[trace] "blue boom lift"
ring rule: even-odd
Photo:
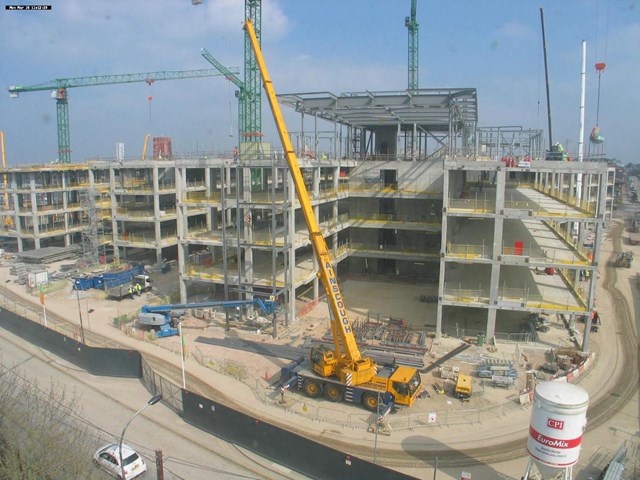
[[[172,317],[172,312],[180,310],[203,308],[212,308],[216,307],[229,308],[253,306],[259,308],[267,315],[275,313],[276,303],[274,299],[265,300],[257,297],[250,300],[212,301],[198,303],[176,304],[153,306],[144,305],[141,309],[138,319],[139,324],[154,328],[160,328],[156,332],[156,337],[164,337],[178,334],[178,330],[175,326]]]

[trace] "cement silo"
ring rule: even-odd
[[[572,467],[578,462],[583,433],[586,425],[586,414],[589,398],[588,393],[581,388],[566,382],[553,381],[539,383],[535,390],[527,447],[530,457],[524,479],[528,479],[536,469],[544,479],[570,479],[572,475]]]

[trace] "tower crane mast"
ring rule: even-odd
[[[57,106],[58,150],[58,159],[60,163],[71,163],[71,155],[69,124],[68,89],[73,88],[115,84],[143,82],[149,83],[162,80],[172,80],[218,76],[222,74],[216,69],[201,69],[200,70],[178,71],[165,71],[141,73],[106,75],[70,78],[62,78],[31,86],[15,85],[7,87],[11,97],[16,98],[22,93],[51,90]]]
[[[419,88],[418,74],[419,68],[419,25],[416,18],[417,12],[417,0],[411,0],[411,11],[410,16],[405,17],[405,26],[408,30],[408,90],[413,91]]]
[[[244,58],[244,71],[245,85],[247,96],[245,103],[245,126],[246,130],[244,132],[245,140],[249,142],[259,142],[262,135],[261,110],[262,87],[260,74],[255,53],[252,47],[249,35],[245,33]],[[261,6],[262,0],[245,0],[245,19],[250,19],[253,25],[258,44],[261,45],[261,28],[262,24],[261,19]]]

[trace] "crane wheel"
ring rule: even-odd
[[[366,393],[363,397],[362,402],[365,408],[371,411],[372,411],[376,412],[378,407],[378,394]]]
[[[315,398],[322,394],[322,389],[321,385],[317,382],[313,380],[306,380],[303,385],[303,389],[305,393],[308,397]]]
[[[342,388],[336,385],[327,385],[324,391],[324,395],[327,400],[334,402],[338,402],[342,400],[343,396],[343,392]]]

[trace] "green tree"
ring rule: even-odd
[[[0,479],[25,480],[69,480],[98,478],[98,472],[91,462],[93,453],[99,444],[99,431],[82,419],[77,395],[63,387],[53,383],[46,388],[42,388],[15,369],[9,369],[0,363]]]

